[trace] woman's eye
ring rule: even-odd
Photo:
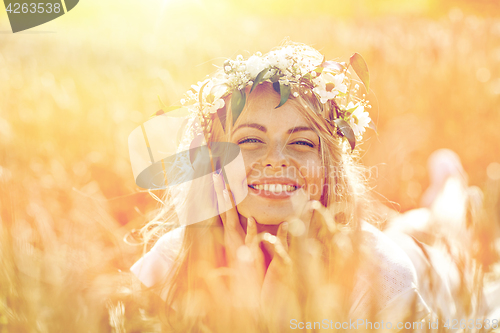
[[[245,139],[244,139],[238,142],[238,144],[247,143],[256,143],[263,142],[258,139],[254,138],[247,138]]]
[[[314,148],[314,145],[312,143],[305,141],[297,141],[291,144],[305,145],[310,146],[308,147]]]

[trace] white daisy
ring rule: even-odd
[[[251,78],[256,78],[257,75],[269,65],[263,58],[255,55],[253,55],[247,60],[246,65],[246,71],[250,74]]]
[[[313,80],[316,86],[313,90],[320,98],[321,103],[325,103],[330,100],[336,97],[340,93],[347,93],[347,87],[344,83],[345,75],[343,74],[339,74],[335,75],[328,71],[323,71],[320,75]]]
[[[216,113],[218,109],[224,107],[225,103],[223,99],[219,99],[215,101],[212,104],[205,106],[205,111],[208,113]]]
[[[347,105],[347,109],[351,109],[355,107],[355,110],[353,111],[349,120],[350,125],[353,131],[356,136],[361,136],[365,132],[365,128],[368,127],[371,120],[369,113],[364,111],[364,106],[359,104],[356,105],[351,102]]]

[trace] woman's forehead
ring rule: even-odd
[[[261,84],[252,93],[248,95],[248,103],[239,117],[233,127],[232,134],[243,127],[261,130],[264,128],[267,130],[285,132],[297,127],[314,127],[305,116],[303,110],[299,110],[298,103],[291,98],[281,106],[277,108],[280,103],[280,95],[273,89],[271,85]]]
[[[248,105],[244,110],[238,119],[237,123],[240,123],[240,117],[242,122],[249,122],[247,121],[257,122],[261,121],[270,122],[277,121],[289,123],[307,123],[307,120],[297,107],[296,104],[289,100],[283,105],[277,108],[280,102],[279,94],[260,94],[254,98],[250,99]]]
[[[284,105],[278,109],[265,107],[259,107],[255,105],[257,107],[247,108],[238,119],[233,129],[233,133],[244,128],[249,128],[265,132],[289,132],[295,128],[313,128],[307,120],[293,105]]]

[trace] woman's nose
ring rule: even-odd
[[[266,155],[263,159],[263,166],[266,167],[279,168],[289,166],[289,161],[283,146],[284,145],[276,144],[274,145],[270,145],[268,151],[267,149]]]

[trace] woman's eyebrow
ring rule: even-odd
[[[247,124],[242,124],[237,127],[233,132],[233,133],[237,131],[239,129],[245,127],[249,127],[257,129],[265,133],[267,132],[267,128],[265,126],[255,123],[245,123]]]
[[[292,128],[287,131],[287,134],[290,134],[301,131],[315,131],[310,127],[302,126],[298,126],[293,128]]]
[[[265,126],[255,123],[245,123],[247,124],[242,124],[237,127],[233,132],[234,133],[239,129],[245,127],[255,128],[256,129],[261,131],[265,133],[267,133],[267,129]],[[314,131],[311,127],[303,126],[299,126],[291,128],[287,132],[287,134],[290,134],[301,131]]]

